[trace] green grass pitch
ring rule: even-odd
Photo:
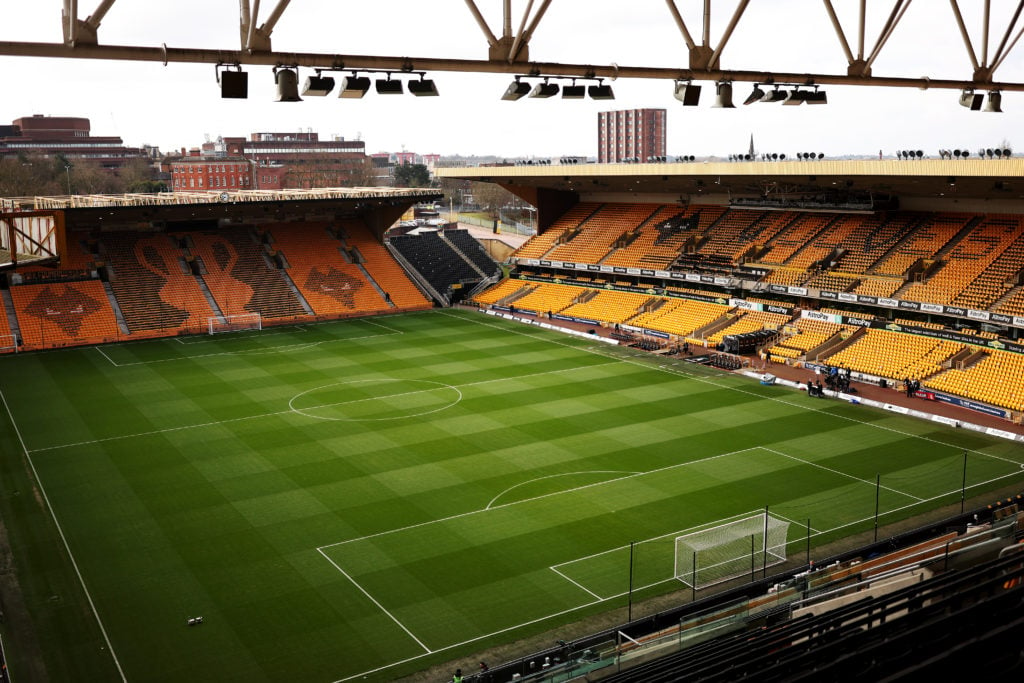
[[[80,578],[81,610],[100,625],[94,642],[46,642],[53,660],[76,658],[76,648],[102,648],[112,670],[132,681],[385,680],[626,603],[633,545],[633,588],[642,596],[683,587],[672,577],[674,538],[687,531],[765,509],[791,522],[790,555],[802,556],[809,522],[814,545],[873,527],[877,491],[883,524],[960,500],[965,452],[969,495],[1021,482],[1023,453],[1012,443],[860,406],[811,398],[790,390],[470,312],[438,311],[391,317],[0,357],[0,436],[8,466],[15,461],[32,473],[60,531],[51,547],[33,549],[34,556],[57,557]],[[202,626],[186,627],[186,618],[202,615]]]

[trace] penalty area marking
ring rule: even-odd
[[[381,378],[376,379],[366,379],[332,383],[309,389],[293,396],[287,404],[292,412],[307,417],[321,420],[351,422],[399,420],[427,415],[447,409],[461,402],[463,394],[457,387],[444,383],[430,380],[410,379]],[[439,407],[415,413],[384,417],[335,417],[312,414],[304,411],[326,408],[342,407],[347,405],[362,404],[373,401],[385,401],[389,399],[433,393],[440,388],[454,391],[456,395],[455,399]],[[301,408],[295,406],[295,401],[310,393],[333,387],[378,383],[397,383],[395,382],[428,384],[435,386],[425,389],[421,389],[382,396],[374,396]]]
[[[498,494],[485,506],[484,510],[490,510],[495,503],[506,494],[520,487],[544,480],[561,477],[588,474],[614,474],[628,476],[642,474],[642,472],[634,471],[610,470],[592,470],[590,471],[582,471],[554,474],[536,478],[511,486]],[[622,477],[615,477],[617,479]]]
[[[196,335],[185,337],[180,337],[174,338],[176,342],[182,345],[189,346],[213,343],[221,343],[222,341],[234,339],[249,339],[257,336],[261,337],[288,334],[292,334],[295,332],[310,332],[309,328],[303,325],[292,325],[288,326],[273,327],[274,331],[260,330],[240,330],[235,333],[221,333],[231,335],[227,339],[221,335],[208,335],[204,336]],[[246,332],[250,334],[243,334]]]
[[[383,333],[371,334],[310,342],[302,342],[294,344],[286,344],[255,349],[200,354],[133,362],[119,363],[115,361],[99,346],[93,347],[109,362],[115,367],[126,367],[155,364],[160,363],[185,361],[203,358],[262,355],[290,351],[300,351],[327,344],[385,337],[406,334],[398,330]],[[193,346],[205,343],[224,342],[222,337],[221,339],[192,343],[185,343],[184,346]],[[123,344],[109,344],[108,347],[121,346]],[[309,330],[302,327],[302,331],[309,332]],[[385,329],[390,329],[383,326],[377,325]],[[141,341],[154,341],[152,340],[137,340]]]

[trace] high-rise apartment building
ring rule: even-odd
[[[666,156],[666,109],[633,109],[598,113],[598,163],[647,162],[653,158]]]

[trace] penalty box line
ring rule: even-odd
[[[847,415],[837,414],[824,409],[812,407],[775,396],[770,396],[739,386],[734,386],[711,377],[693,374],[675,366],[653,365],[650,359],[641,354],[625,357],[613,355],[602,348],[570,344],[560,339],[552,338],[539,334],[529,334],[521,330],[470,318],[465,318],[446,312],[441,312],[437,314],[467,321],[473,324],[502,330],[540,341],[608,358],[685,378],[727,390],[775,402],[805,411],[817,413],[833,418],[932,443],[961,452],[966,451],[970,453],[1010,463],[1024,466],[1021,462],[975,449],[965,448],[931,437],[905,431],[871,421],[861,420]],[[531,325],[530,329],[543,332],[543,328],[537,328]]]
[[[236,351],[226,351],[144,361],[124,362],[116,362],[99,346],[94,347],[114,368],[151,365],[160,363],[185,361],[203,358],[258,355],[293,350],[302,350],[328,344],[402,335],[406,332],[377,323],[360,319],[348,322],[359,322],[381,328],[387,332],[334,339],[288,344]],[[226,338],[195,342],[183,342],[179,339],[175,341],[185,346],[196,346],[209,343],[222,343]],[[257,335],[249,335],[245,339],[274,335],[289,334],[294,332],[268,332],[262,331]],[[312,332],[307,325],[288,326],[304,333]],[[130,344],[163,340],[145,339],[128,342]],[[105,345],[109,347],[122,347],[126,343]]]
[[[601,601],[605,601],[620,597],[626,593],[620,593],[609,596],[601,596],[586,587],[563,572],[560,568],[594,559],[602,556],[627,550],[630,546],[622,545],[549,566],[551,570],[563,578]],[[669,538],[673,538],[705,530],[714,526],[763,514],[765,510],[755,510],[733,515],[729,517],[715,520],[683,530],[677,530],[638,541],[633,545],[639,545]],[[669,582],[678,578],[673,576],[653,583],[634,587],[634,590],[643,589]],[[760,447],[754,447],[725,455],[739,454],[751,450],[756,450]],[[768,514],[790,522],[794,522],[772,512]]]

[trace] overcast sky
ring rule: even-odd
[[[751,85],[736,83],[736,110],[712,109],[713,84],[705,84],[701,106],[684,108],[673,98],[671,81],[621,79],[613,83],[615,102],[526,99],[509,103],[499,100],[511,78],[498,74],[433,73],[441,95],[437,98],[368,95],[361,100],[310,97],[299,103],[275,103],[271,68],[250,66],[248,100],[221,100],[213,66],[88,60],[37,59],[0,56],[0,124],[34,114],[89,117],[94,135],[120,135],[128,145],[155,144],[165,152],[198,145],[208,136],[248,136],[251,132],[313,130],[326,140],[334,135],[365,140],[368,152],[409,150],[420,153],[515,156],[597,155],[597,111],[647,107],[668,109],[668,154],[721,155],[744,150],[752,133],[761,152],[819,151],[831,155],[893,153],[897,150],[994,147],[1008,141],[1024,153],[1024,93],[1004,93],[1002,115],[972,112],[958,105],[957,91],[884,88],[828,87],[829,106],[742,105]],[[274,50],[339,54],[486,59],[487,43],[463,0],[292,0],[272,34]],[[530,42],[530,57],[537,61],[687,68],[686,46],[663,0],[554,0]],[[846,61],[821,0],[753,0],[721,57],[722,68],[845,74]],[[99,28],[100,44],[239,49],[237,0],[117,0]],[[972,68],[947,1],[919,0],[912,5],[874,65],[874,76],[971,78]],[[0,41],[61,42],[61,0],[0,0]],[[1024,43],[1022,39],[996,73],[996,80],[1024,82]],[[871,0],[866,36],[869,52],[893,1]],[[716,46],[737,1],[713,0],[711,43]],[[833,0],[855,51],[858,0]],[[1017,0],[993,0],[993,53]],[[700,41],[702,0],[676,0],[693,36]],[[977,50],[981,44],[981,0],[961,2]],[[494,33],[500,35],[502,0],[477,0]],[[81,19],[98,7],[99,0],[79,0]],[[258,23],[263,24],[277,0],[263,0]],[[515,30],[527,0],[513,0]]]

